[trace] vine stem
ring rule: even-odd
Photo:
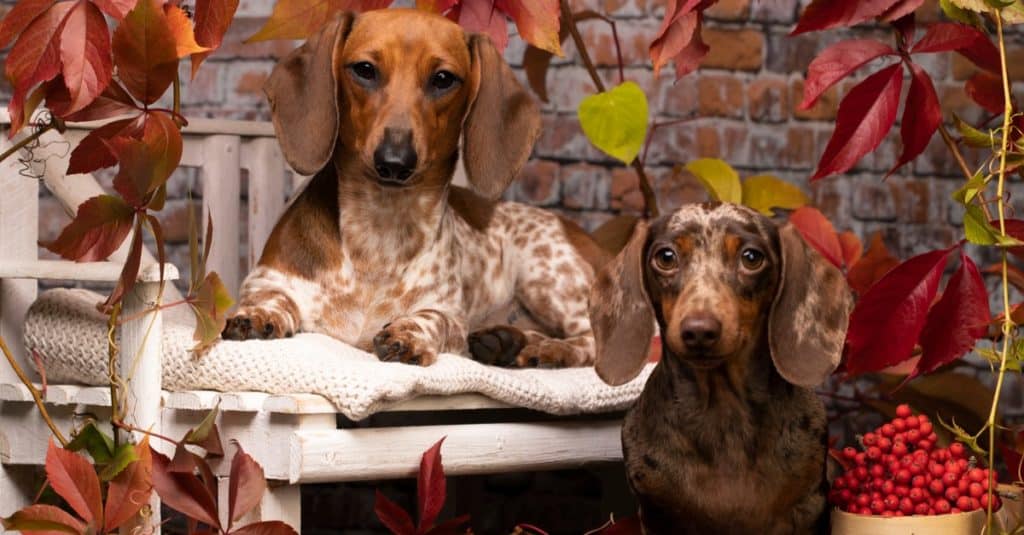
[[[970,170],[957,144],[943,124],[939,124],[939,131],[942,138],[947,147],[953,155],[967,181],[972,180],[974,175]],[[980,191],[978,193],[979,204],[988,221],[992,221],[992,215],[988,203],[984,197],[984,193]]]
[[[8,362],[22,383],[30,392],[39,410],[41,415],[53,434],[64,448],[68,445],[68,441],[54,423],[46,408],[40,392],[34,385],[15,359],[2,336],[0,336],[0,349],[4,354]]]
[[[565,21],[578,53],[598,92],[605,92],[606,88],[595,67],[580,33],[569,4],[567,0],[560,0],[561,12],[561,17]],[[657,217],[659,213],[657,205],[657,200],[653,188],[639,159],[634,158],[630,165],[637,174],[639,186],[644,200],[644,218],[650,218]]]
[[[16,143],[11,147],[0,155],[0,163],[15,154],[25,146],[33,142],[50,130],[56,128],[57,124],[54,122],[49,122],[28,136]]]
[[[1006,162],[1010,133],[1011,120],[1013,115],[1013,107],[1008,74],[1005,41],[1003,31],[1003,21],[1000,10],[995,10],[995,18],[999,48],[1004,100],[1003,129],[1001,144],[997,191],[997,205],[1000,235],[1006,239],[1005,210],[1005,199],[1004,194],[1006,175]],[[989,431],[989,467],[994,467],[996,442],[996,420],[1000,396],[1006,372],[1010,340],[1014,325],[1011,315],[1009,292],[1007,251],[1004,247],[1001,251],[1001,268],[1004,315],[1002,327],[1003,341],[1000,357],[1000,365],[990,411],[986,425]],[[992,526],[995,485],[990,484],[988,490],[987,525]]]

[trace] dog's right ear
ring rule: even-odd
[[[264,89],[270,103],[274,128],[285,158],[297,172],[308,175],[316,174],[331,160],[337,139],[339,124],[338,86],[335,59],[339,54],[356,16],[351,13],[342,13],[329,22],[318,32],[277,64],[265,84]]]
[[[644,366],[649,352],[651,339],[654,334],[654,316],[644,282],[643,262],[648,233],[648,224],[642,220],[637,222],[630,239],[625,248],[598,274],[590,295],[589,315],[596,342],[596,373],[607,383],[614,386],[623,384],[636,377]]]

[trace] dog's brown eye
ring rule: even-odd
[[[741,261],[744,267],[751,270],[757,269],[763,265],[765,258],[765,254],[756,249],[749,248],[742,251],[741,256]]]
[[[654,262],[657,268],[664,271],[669,271],[675,269],[678,265],[678,255],[673,249],[667,247],[657,250],[653,257]]]
[[[350,65],[350,70],[359,78],[366,81],[375,81],[377,77],[377,71],[373,64],[366,62],[358,62]]]
[[[433,89],[440,91],[448,89],[454,85],[458,81],[458,77],[448,71],[442,70],[433,74],[430,79],[430,83]]]

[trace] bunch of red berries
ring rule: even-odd
[[[847,470],[833,482],[829,497],[832,504],[849,513],[885,516],[933,515],[964,512],[988,508],[989,488],[997,483],[995,471],[976,467],[974,458],[968,459],[966,449],[962,443],[955,442],[946,448],[935,448],[937,436],[927,415],[914,415],[909,406],[904,404],[897,407],[895,419],[862,436],[863,452],[849,446],[843,449],[841,456]],[[999,497],[993,493],[993,511],[1001,506]]]

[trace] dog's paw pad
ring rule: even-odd
[[[292,331],[286,331],[281,326],[282,322],[275,320],[272,314],[261,311],[256,310],[252,311],[241,311],[227,320],[225,327],[222,333],[222,339],[230,340],[273,339],[292,336]]]
[[[508,326],[499,326],[472,332],[467,339],[470,353],[474,360],[486,364],[498,366],[509,367],[516,365],[516,357],[526,344],[526,337],[519,329]]]
[[[394,324],[388,324],[374,337],[373,342],[374,352],[379,360],[387,362],[401,362],[405,364],[427,366],[433,363],[436,359],[436,352],[430,348],[421,340],[407,331],[392,326]]]

